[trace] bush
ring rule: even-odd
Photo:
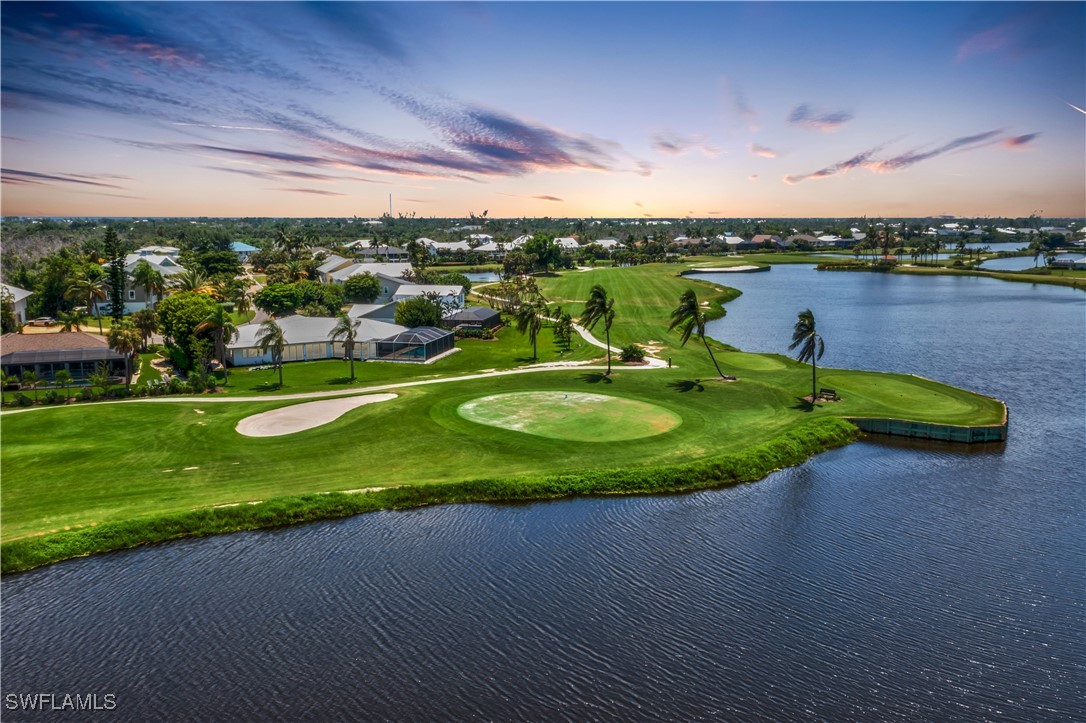
[[[29,396],[22,392],[15,394],[14,399],[15,405],[22,407],[31,406],[33,403],[33,399]]]
[[[47,404],[56,404],[64,401],[63,395],[55,389],[51,389],[44,394],[43,401]]]
[[[189,391],[188,385],[178,377],[172,377],[167,385],[167,389],[170,394],[178,394]]]
[[[623,362],[640,362],[644,360],[645,354],[644,349],[640,346],[636,344],[630,344],[622,349],[620,357]]]
[[[83,387],[79,393],[79,398],[85,401],[92,400],[96,398],[96,394],[91,387]]]
[[[455,331],[456,338],[467,339],[484,339],[488,340],[493,339],[495,335],[491,329],[487,328],[477,328],[463,327]]]
[[[192,393],[198,394],[203,392],[207,386],[204,378],[197,376],[192,376],[189,380],[189,387]]]

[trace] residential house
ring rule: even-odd
[[[166,246],[149,246],[137,249],[132,254],[128,254],[129,258],[133,256],[166,256],[176,259],[180,253],[180,249],[176,247]],[[128,263],[126,258],[126,264]]]
[[[751,240],[751,244],[756,248],[761,248],[765,243],[769,243],[777,247],[781,247],[782,241],[779,236],[767,234],[757,234]]]
[[[175,258],[177,256],[141,253],[149,249],[140,249],[135,252],[126,255],[125,260],[126,284],[125,288],[124,309],[126,314],[152,307],[161,298],[153,294],[149,295],[144,287],[135,284],[132,279],[132,275],[138,264],[145,261],[164,278],[168,283],[171,277],[186,271]],[[106,299],[102,304],[107,307],[112,301],[110,294],[107,289]],[[110,265],[107,261],[103,266],[107,271]],[[147,247],[151,248],[168,249],[171,247]]]
[[[56,373],[62,369],[67,370],[74,380],[83,381],[101,365],[105,365],[112,376],[125,376],[125,356],[109,348],[105,337],[79,332],[61,332],[42,334],[25,334],[9,333],[0,337],[0,367],[7,375],[18,376],[27,371],[34,371],[48,381],[52,381]]]
[[[15,321],[18,325],[27,322],[27,301],[29,297],[33,295],[33,292],[6,284],[0,284],[3,296],[8,297],[12,300]]]
[[[242,242],[236,241],[231,243],[231,250],[237,255],[239,263],[248,263],[251,255],[259,250],[258,248],[249,244]]]
[[[429,327],[407,328],[396,324],[361,316],[357,327],[355,347],[352,356],[360,360],[427,361],[454,348],[453,333]],[[309,361],[346,358],[342,341],[332,341],[329,336],[339,321],[333,317],[307,317],[294,315],[277,319],[287,343],[281,361]],[[248,324],[238,327],[238,337],[227,346],[229,363],[235,366],[250,366],[272,363],[271,352],[260,350],[258,340],[260,325]]]
[[[560,237],[554,239],[554,243],[564,250],[576,250],[580,248],[580,245],[576,238],[569,237]]]
[[[457,310],[444,316],[443,323],[455,329],[460,328],[492,329],[501,325],[501,313],[497,310],[488,307],[474,306]]]
[[[410,255],[406,250],[401,248],[384,244],[373,247],[367,247],[356,251],[365,261],[374,262],[403,262],[408,260]]]
[[[403,278],[403,274],[412,270],[411,263],[364,263],[350,262],[329,273],[325,273],[322,277],[328,283],[342,284],[349,278],[358,274],[369,273],[373,274],[381,284],[381,292],[376,301],[389,301],[400,286],[411,283]]]

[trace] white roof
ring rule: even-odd
[[[391,262],[385,263],[375,262],[373,263],[355,263],[331,273],[330,277],[335,281],[343,281],[352,276],[368,272],[376,276],[383,276],[390,279],[400,279],[403,273],[412,269],[411,264]]]
[[[747,242],[741,237],[737,236],[730,236],[725,238],[726,244],[733,245],[737,245],[742,244]]]
[[[360,239],[344,244],[344,248],[355,248],[366,247],[370,246],[372,239]]]
[[[518,247],[531,240],[532,236],[525,234],[518,237],[511,242],[510,242],[512,246]]]
[[[14,302],[17,303],[33,295],[33,292],[6,284],[0,284],[4,291],[12,296]]]
[[[322,264],[318,267],[317,272],[325,274],[330,273],[349,260],[345,258],[334,254],[327,257]]]
[[[175,256],[179,254],[179,248],[167,246],[150,246],[137,249],[133,254],[143,256],[152,255]]]
[[[315,343],[331,341],[329,335],[339,321],[333,317],[308,317],[297,315],[291,315],[276,320],[283,330],[287,344]],[[361,318],[355,341],[364,341],[388,338],[406,330],[406,327],[372,319]],[[247,324],[238,326],[238,338],[227,346],[231,349],[256,347],[261,324]]]
[[[461,296],[464,292],[463,286],[441,285],[430,285],[404,284],[397,289],[394,294],[394,298],[423,296],[428,294],[442,296]]]
[[[562,237],[554,239],[555,243],[562,248],[567,249],[573,249],[581,247],[577,240],[571,237]]]
[[[378,317],[387,314],[394,315],[397,302],[388,302],[383,304],[353,304],[347,311],[348,316],[352,318],[361,317]]]
[[[164,276],[168,276],[180,273],[186,270],[175,260],[169,256],[157,255],[141,255],[133,253],[127,255],[125,259],[125,271],[131,273],[140,262],[146,262],[154,269]],[[107,268],[111,265],[107,262],[102,266]]]
[[[460,241],[456,242],[430,242],[429,247],[437,251],[458,251],[456,250],[470,251],[472,248],[469,242],[465,241]]]
[[[494,252],[498,252],[502,250],[501,246],[496,242],[491,242],[480,245],[473,250],[480,252],[489,253]]]
[[[468,238],[475,240],[487,242],[491,241],[494,238],[488,234],[471,234]]]

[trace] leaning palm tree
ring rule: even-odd
[[[93,310],[97,318],[100,334],[104,333],[101,318],[101,312],[98,302],[107,299],[108,280],[104,277],[94,278],[84,274],[71,280],[65,291],[65,298],[86,301],[87,309]]]
[[[604,323],[607,352],[607,376],[611,375],[611,350],[609,338],[609,334],[615,315],[614,308],[614,299],[608,297],[606,291],[600,284],[596,284],[592,288],[581,317],[582,324],[590,330],[602,319]]]
[[[670,331],[678,327],[681,334],[681,346],[685,346],[692,334],[696,332],[703,342],[718,373],[719,377],[724,378],[723,374],[708,342],[705,332],[706,317],[700,306],[695,293],[692,289],[687,289],[680,297],[679,306],[671,312],[671,323],[668,329]],[[726,315],[726,310],[722,310]]]
[[[223,366],[224,382],[229,378],[226,369],[226,346],[238,337],[239,332],[231,316],[222,304],[217,304],[204,320],[194,328],[197,334],[208,332],[212,334],[214,341],[214,352],[216,357]]]
[[[822,337],[817,333],[815,317],[809,308],[799,313],[795,326],[789,350],[799,349],[796,360],[800,363],[810,361],[812,365],[812,393],[811,398],[812,404],[817,398],[816,363],[824,354],[824,342]]]
[[[256,339],[258,347],[262,352],[271,352],[273,364],[277,365],[279,376],[279,386],[283,387],[282,358],[286,345],[286,341],[282,327],[272,319],[261,323]]]
[[[108,336],[108,343],[110,348],[124,356],[125,362],[125,381],[126,389],[130,388],[132,374],[131,363],[134,356],[138,353],[142,340],[142,335],[130,320],[125,319],[114,324]]]
[[[329,333],[329,337],[333,342],[342,340],[345,356],[350,361],[350,380],[355,381],[354,360],[354,349],[361,318],[352,319],[345,313],[341,312],[337,318],[337,323]]]
[[[543,317],[547,311],[546,303],[541,300],[537,300],[533,303],[520,305],[515,313],[516,327],[521,334],[528,333],[533,349],[533,361],[537,360],[537,338],[543,326]]]

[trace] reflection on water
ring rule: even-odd
[[[575,499],[523,505],[453,505],[176,543],[71,561],[3,580],[3,692],[56,691],[116,692],[118,720],[174,719],[613,720],[1086,720],[1086,662],[1084,432],[1086,357],[1082,292],[973,278],[834,273],[781,265],[764,275],[707,277],[745,291],[711,329],[716,337],[750,350],[785,351],[797,311],[811,306],[827,339],[827,364],[913,371],[1002,398],[1011,405],[1011,435],[1004,446],[973,448],[871,438],[746,486],[684,495]]]

